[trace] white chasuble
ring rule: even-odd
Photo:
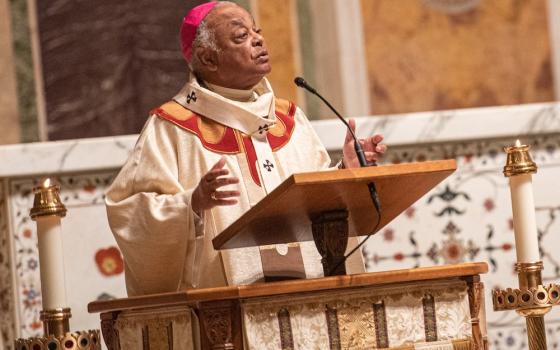
[[[275,98],[265,78],[255,89],[257,96],[255,102],[240,102],[227,99],[199,85],[195,79],[191,79],[173,100],[155,109],[147,122],[131,155],[107,192],[106,200],[109,223],[125,259],[126,284],[129,295],[166,292],[189,288],[247,284],[263,280],[264,276],[259,247],[217,251],[213,249],[212,239],[275,188],[284,179],[294,173],[329,169],[330,158],[301,110],[288,101]],[[241,180],[238,184],[226,186],[224,190],[238,190],[241,194],[237,205],[215,207],[197,218],[191,208],[191,195],[201,178],[223,155],[226,159],[225,169]],[[301,258],[307,278],[323,276],[321,258],[312,242],[300,243]],[[347,262],[347,273],[364,272],[361,254],[354,254]],[[351,239],[348,251],[356,245],[356,239]]]

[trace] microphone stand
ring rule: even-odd
[[[361,167],[376,166],[378,165],[376,163],[368,164],[362,147],[354,132],[348,123],[331,104],[312,87],[301,77],[295,77],[294,82],[297,86],[305,89],[320,98],[329,108],[344,124],[354,140],[354,148]],[[372,232],[368,234],[366,238],[346,255],[344,257],[338,264],[334,266],[329,273],[329,275],[338,269],[339,266],[346,262],[347,258],[360,248],[377,230],[381,221],[381,206],[376,187],[374,182],[368,182],[368,189],[375,208],[377,213],[377,222]]]

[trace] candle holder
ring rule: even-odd
[[[503,172],[505,177],[508,177],[525,174],[533,174],[537,172],[537,164],[533,161],[529,151],[530,147],[527,145],[523,145],[519,143],[521,142],[516,142],[516,145],[514,146],[503,148],[507,155],[506,164],[504,167]]]
[[[15,350],[72,350],[76,349],[85,350],[101,350],[100,334],[99,330],[91,330],[70,332],[70,327],[71,309],[67,307],[61,307],[63,308],[43,309],[40,314],[40,319],[43,323],[44,336],[40,337],[33,337],[25,339],[16,339],[14,343]],[[35,222],[39,218],[47,216],[58,216],[60,219],[66,215],[67,210],[60,198],[59,193],[60,187],[52,184],[48,178],[42,185],[33,189],[34,195],[34,204],[30,211],[30,216]],[[42,253],[50,256],[63,254],[63,251],[51,251]],[[42,280],[42,284],[47,282]],[[64,288],[63,284],[60,288]]]
[[[517,262],[514,267],[518,275],[519,288],[493,289],[493,305],[494,311],[514,310],[526,319],[529,350],[547,350],[544,315],[550,311],[553,306],[560,304],[560,285],[556,284],[542,285],[542,278],[543,262],[539,261],[532,262]],[[506,177],[531,174],[536,173],[537,167],[529,152],[529,146],[520,144],[518,140],[515,146],[503,148],[507,154],[507,160],[503,172]]]
[[[59,193],[60,187],[51,183],[50,179],[48,179],[43,182],[42,186],[35,187],[33,188],[34,196],[34,201],[33,206],[30,210],[30,216],[32,220],[36,221],[37,217],[53,215],[61,217],[65,217],[67,210],[65,206],[60,199]]]

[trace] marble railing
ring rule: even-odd
[[[560,261],[552,250],[560,245],[560,237],[553,232],[560,230],[560,190],[556,184],[560,176],[560,104],[549,103],[357,118],[358,135],[383,133],[390,150],[384,160],[389,163],[457,158],[458,171],[370,239],[363,252],[369,271],[375,271],[471,261],[488,261],[491,271],[485,278],[487,293],[494,287],[514,287],[517,282],[513,269],[515,258],[513,231],[511,225],[511,207],[507,182],[501,172],[506,159],[501,147],[514,142],[516,137],[533,146],[532,153],[540,171],[533,177],[541,252],[545,266],[544,277],[546,281],[560,280]],[[68,209],[67,217],[63,221],[63,237],[67,294],[73,314],[72,329],[98,328],[98,315],[88,315],[85,308],[88,301],[125,296],[123,263],[107,224],[102,195],[135,144],[137,135],[126,136],[4,146],[0,146],[0,344],[9,350],[13,338],[34,336],[42,332],[39,316],[41,301],[35,223],[27,217],[32,201],[32,187],[44,176],[55,177],[62,186],[61,196]],[[523,320],[512,312],[493,313],[489,298],[487,308],[490,341],[494,349],[525,349]],[[336,119],[312,122],[327,149],[337,158],[346,131]],[[546,317],[550,345],[559,344],[560,313],[554,311]]]

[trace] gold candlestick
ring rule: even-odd
[[[519,289],[494,289],[493,294],[493,301],[494,311],[514,310],[526,319],[529,350],[547,350],[544,315],[550,311],[552,306],[560,304],[560,286],[556,284],[550,284],[545,287],[542,283],[542,275],[543,265],[539,255],[531,183],[531,174],[536,173],[537,167],[529,153],[529,146],[522,145],[518,139],[515,146],[505,148],[507,159],[504,169],[504,175],[510,178],[516,247],[518,261],[515,266],[519,282]]]
[[[66,349],[101,350],[99,330],[94,330],[70,332],[69,320],[71,316],[71,310],[67,307],[65,287],[61,230],[60,219],[65,216],[67,211],[59,196],[59,187],[51,183],[50,179],[46,179],[39,187],[34,188],[34,203],[30,213],[31,219],[37,222],[37,234],[38,238],[42,296],[43,302],[43,309],[40,314],[40,318],[43,323],[44,336],[25,339],[17,339],[14,343],[16,350],[59,350]]]

